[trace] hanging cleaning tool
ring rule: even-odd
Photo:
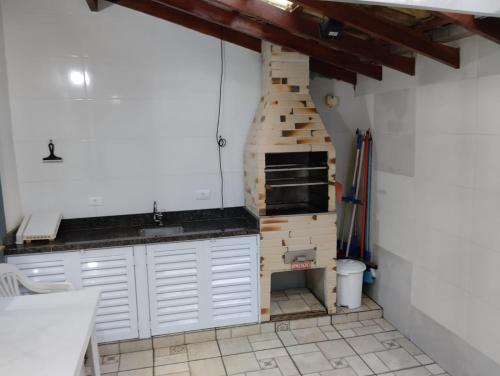
[[[360,153],[358,171],[357,169],[357,174],[355,186],[355,194],[353,195],[352,212],[350,222],[349,232],[346,250],[346,257],[349,257],[350,250],[352,237],[354,229],[356,215],[357,207],[360,202],[359,198],[360,184],[361,173],[363,165],[364,147],[365,141],[363,135],[360,136],[361,140]]]
[[[368,130],[364,137],[364,154],[362,178],[362,191],[361,216],[360,233],[361,233],[359,245],[359,253],[360,259],[364,261],[364,255],[366,247],[365,248],[366,243],[365,243],[367,232],[367,203],[368,185],[369,163],[369,140],[370,134]]]
[[[368,266],[363,275],[363,279],[364,283],[371,284],[374,282],[375,274],[375,269],[378,267],[372,263],[372,254],[370,250],[370,227],[371,205],[371,186],[372,178],[373,156],[373,141],[371,131],[368,135],[368,155],[367,174],[366,197],[366,213],[365,238],[364,253],[363,260]]]
[[[354,168],[353,170],[351,187],[349,192],[347,192],[347,196],[343,197],[343,201],[342,218],[341,225],[339,231],[340,237],[338,247],[340,251],[344,250],[346,231],[346,218],[348,217],[349,205],[353,199],[356,187],[355,188],[356,180],[356,173],[358,168],[360,151],[362,138],[361,133],[357,128],[355,138]]]

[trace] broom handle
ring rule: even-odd
[[[353,231],[357,205],[354,201],[353,204],[353,211],[352,213],[350,226],[347,246],[346,253],[346,257],[349,256],[350,247],[352,236]],[[359,168],[357,172],[357,180],[355,196],[353,199],[357,199],[359,192],[359,186],[363,162],[364,148],[364,140],[363,140],[361,145],[361,149],[360,158]]]
[[[357,130],[356,133],[356,147],[355,164],[354,168],[350,195],[354,197],[355,185],[359,159],[360,149],[361,144],[360,143],[360,137],[359,130]],[[344,207],[345,210],[343,214],[343,218],[341,232],[341,237],[340,248],[342,251],[342,247],[344,243],[345,233],[345,227],[344,223],[347,216],[348,203],[346,203]]]

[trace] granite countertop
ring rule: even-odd
[[[57,237],[54,241],[35,241],[21,245],[15,244],[15,232],[9,233],[5,239],[5,255],[11,255],[99,248],[166,242],[258,234],[259,230],[257,219],[243,207],[233,207],[235,208],[196,210],[163,213],[163,227],[176,226],[183,226],[182,233],[165,236],[146,236],[140,233],[143,228],[159,228],[152,220],[152,213],[70,219],[63,219],[61,223]]]

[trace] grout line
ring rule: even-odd
[[[292,356],[289,352],[287,347],[284,343],[280,336],[279,337],[278,332],[276,332],[276,336],[277,335],[279,340],[282,344],[285,350],[288,355],[288,356],[292,362],[299,373],[299,375],[302,375],[302,373],[299,368]],[[292,334],[290,327],[289,330],[293,337],[293,332]],[[294,337],[295,339],[295,336]],[[281,370],[280,371],[281,373]]]
[[[220,354],[220,358],[224,369],[225,374],[228,375],[228,373],[223,357],[219,342],[219,340],[217,338],[217,331],[215,334],[215,340],[217,344],[218,349]]]

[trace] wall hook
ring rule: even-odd
[[[49,148],[50,155],[47,157],[43,158],[43,161],[44,163],[49,162],[51,163],[56,162],[63,162],[63,158],[59,157],[54,154],[55,146],[53,142],[53,140],[49,140],[48,148]]]

